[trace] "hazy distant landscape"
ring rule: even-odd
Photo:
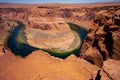
[[[3,80],[119,80],[120,78],[120,73],[119,75],[120,69],[119,67],[120,63],[120,24],[120,1],[111,3],[110,2],[104,3],[86,3],[82,4],[78,3],[71,4],[65,3],[51,3],[33,4],[11,3],[7,3],[1,2],[0,5],[0,79]]]

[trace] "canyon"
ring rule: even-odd
[[[120,26],[120,3],[112,3],[90,4],[30,4],[8,4],[0,3],[0,66],[0,78],[3,80],[120,80],[120,71],[119,67],[120,63]],[[16,56],[11,50],[7,43],[11,34],[14,30],[19,24],[15,21],[19,21],[23,23],[25,27],[25,30],[19,34],[17,39],[20,43],[29,44],[30,46],[39,48],[42,50],[34,50],[28,55],[23,58],[18,55]],[[63,59],[51,55],[46,51],[41,49],[45,49],[58,48],[53,50],[58,54],[63,54],[62,52],[71,51],[77,48],[80,44],[82,48],[79,48],[79,56],[76,56],[73,52],[68,56]],[[79,26],[88,32],[86,35],[82,41],[77,32],[74,32],[78,30],[72,30],[71,28],[75,28],[75,26],[71,24],[72,26],[70,27],[69,22]],[[25,37],[23,37],[23,32],[24,32]]]

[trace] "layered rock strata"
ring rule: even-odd
[[[120,45],[119,41],[120,43],[120,25],[118,24],[120,19],[118,18],[120,18],[119,14],[120,16],[119,10],[120,8],[118,7],[113,7],[106,10],[102,10],[99,12],[95,14],[94,23],[96,23],[96,25],[93,25],[99,28],[96,28],[96,30],[91,29],[89,33],[88,34],[86,41],[84,44],[82,49],[81,50],[81,57],[82,57],[94,64],[99,65],[97,64],[101,64],[102,67],[102,62],[110,58],[120,60],[120,51],[119,49]],[[96,52],[93,52],[94,48],[96,48]],[[97,59],[97,63],[96,61],[96,57],[98,57]],[[89,52],[89,56],[88,53],[88,52]],[[90,52],[88,51],[90,51],[92,52]]]
[[[75,49],[79,48],[80,44],[81,44],[81,40],[79,36],[75,31],[71,30],[68,24],[66,23],[42,23],[38,25],[33,25],[32,28],[28,28],[25,30],[26,34],[27,41],[29,45],[42,49],[49,49],[53,50],[52,49],[56,51],[54,52],[60,53],[73,51]]]

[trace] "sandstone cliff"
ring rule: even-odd
[[[100,67],[100,63],[102,67],[102,62],[106,60],[112,58],[110,59],[115,59],[120,60],[120,51],[119,49],[120,45],[119,41],[120,43],[120,27],[119,23],[120,19],[120,7],[112,7],[107,10],[102,10],[96,13],[95,15],[94,22],[97,24],[93,25],[97,27],[94,31],[92,28],[88,34],[87,38],[81,50],[81,57],[82,57],[94,64],[99,65]]]

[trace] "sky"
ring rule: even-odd
[[[34,3],[32,4],[37,3],[39,4],[40,3],[93,3],[106,2],[120,2],[120,0],[0,0],[0,2],[14,3]]]

